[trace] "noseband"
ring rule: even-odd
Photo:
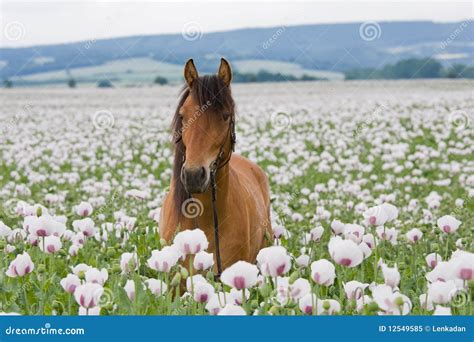
[[[217,210],[216,204],[217,200],[217,188],[216,177],[217,171],[229,163],[230,160],[235,147],[236,139],[234,115],[232,113],[230,120],[228,132],[224,140],[219,149],[219,152],[215,160],[211,163],[210,168],[211,203],[212,203],[215,245],[216,249],[216,256],[218,272],[215,278],[220,278],[222,271],[222,266],[219,241],[219,228]],[[227,142],[227,138],[230,133],[231,148],[225,161],[221,163],[222,158],[224,153],[224,149]],[[176,143],[182,140],[182,133],[175,142]],[[196,216],[195,220],[196,226],[200,227]],[[183,155],[183,165],[185,160],[185,152]],[[188,193],[189,198],[192,198],[192,195]]]

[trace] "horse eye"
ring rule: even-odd
[[[228,121],[229,117],[230,119],[230,114],[228,113],[224,113],[223,115],[223,119],[224,121]]]

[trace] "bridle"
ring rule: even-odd
[[[230,117],[228,132],[224,140],[219,149],[219,152],[215,160],[211,163],[210,168],[211,203],[212,203],[215,245],[216,249],[216,256],[218,272],[215,278],[220,278],[222,271],[222,264],[220,252],[219,237],[219,228],[217,210],[216,204],[217,200],[217,190],[216,175],[219,169],[228,164],[234,151],[236,142],[235,123],[235,118],[233,112]],[[230,136],[231,147],[227,157],[223,163],[221,163],[224,153],[224,149],[228,140],[229,134]],[[179,143],[182,139],[182,135],[181,133],[177,140],[175,140],[175,144]],[[195,220],[196,226],[200,227],[196,215]],[[185,161],[185,153],[183,153],[183,165]],[[192,194],[188,194],[189,198],[192,198]]]

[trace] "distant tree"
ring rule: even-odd
[[[445,77],[452,78],[474,78],[474,67],[461,64],[454,64],[445,71]]]
[[[113,88],[113,87],[112,83],[108,80],[99,80],[97,86],[99,88]]]
[[[11,80],[7,79],[3,81],[4,87],[7,88],[12,88],[13,86],[13,82]]]
[[[70,78],[67,83],[69,88],[76,88],[77,82],[72,78]]]
[[[166,78],[159,76],[157,76],[154,81],[155,84],[164,85],[168,84],[168,80]]]

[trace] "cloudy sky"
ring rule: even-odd
[[[394,20],[429,20],[443,22],[463,20],[473,16],[473,5],[471,1],[404,0],[394,1],[375,0],[371,1],[289,1],[222,1],[217,2],[193,1],[160,1],[58,0],[46,1],[0,0],[1,37],[0,41],[1,47],[13,47],[70,42],[75,41],[144,34],[177,33],[190,29],[205,32],[218,31],[250,27],[265,27],[314,23],[359,22],[371,20],[377,21]]]

